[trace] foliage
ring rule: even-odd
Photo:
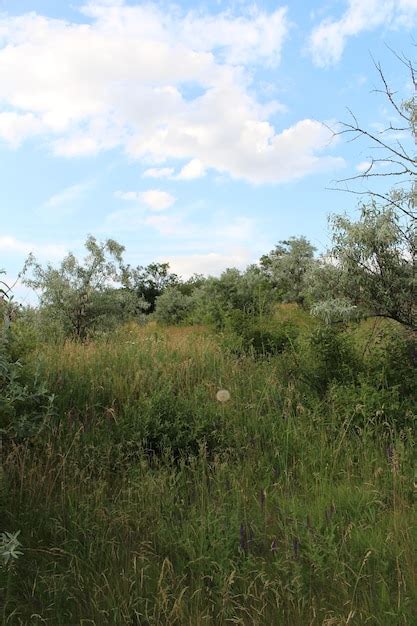
[[[265,360],[223,351],[220,336],[197,328],[129,325],[90,343],[68,342],[59,350],[47,343],[40,345],[33,363],[40,359],[42,375],[55,395],[59,420],[50,425],[39,439],[13,447],[5,458],[2,521],[5,528],[19,528],[26,553],[15,562],[15,578],[0,570],[0,586],[4,586],[3,622],[64,625],[84,622],[122,624],[211,624],[248,623],[258,625],[280,623],[301,626],[311,623],[413,623],[417,595],[414,587],[417,537],[413,419],[398,391],[380,387],[365,364],[356,379],[351,379],[350,340],[362,351],[375,335],[369,321],[353,327],[322,325],[312,318],[307,326],[304,319],[294,346]],[[302,378],[320,358],[321,365],[331,358],[333,368],[343,367],[347,376],[332,377],[321,397]],[[230,390],[230,402],[221,405],[215,398],[219,388]],[[299,309],[287,308],[286,320],[298,325]],[[377,339],[384,366],[386,334]],[[289,371],[287,365],[295,350],[299,369]]]
[[[363,314],[380,316],[393,319],[414,331],[417,331],[417,234],[416,193],[417,160],[415,151],[417,108],[417,98],[415,94],[403,101],[398,101],[396,93],[389,85],[380,64],[375,63],[382,87],[377,91],[385,96],[396,122],[376,134],[373,129],[363,127],[352,112],[350,121],[341,124],[336,135],[345,135],[354,140],[365,140],[372,151],[366,170],[342,181],[348,191],[368,196],[369,200],[362,206],[360,219],[355,222],[344,216],[333,216],[333,248],[329,256],[337,269],[330,272],[328,268],[322,267],[321,274],[324,279],[324,271],[333,278],[337,275],[338,285],[333,284],[332,298],[343,296],[350,299],[353,304],[358,306]],[[395,187],[387,191],[376,189],[366,191],[351,189],[348,185],[358,179],[367,183],[381,177],[395,179]],[[413,61],[394,52],[397,59],[407,69],[412,85],[417,86],[416,68]],[[318,299],[327,300],[324,290]]]
[[[300,357],[304,357],[300,373],[303,375],[303,371],[314,388],[323,394],[331,383],[348,381],[355,382],[361,366],[360,361],[356,355],[352,339],[345,331],[343,327],[339,328],[335,325],[320,325],[307,336],[305,343],[301,345]]]
[[[39,434],[52,414],[53,410],[53,396],[49,393],[45,384],[35,372],[29,381],[26,381],[24,369],[20,361],[14,359],[10,352],[9,341],[9,335],[0,342],[0,433],[7,435],[7,439],[20,440]]]
[[[306,277],[311,267],[314,263],[314,255],[315,249],[309,241],[304,237],[292,237],[286,241],[280,241],[270,253],[261,257],[260,262],[260,266],[267,277],[278,294],[281,301],[286,302],[295,302],[303,305],[305,298],[305,291],[307,286]]]
[[[377,387],[368,376],[361,376],[358,384],[331,384],[326,399],[329,406],[350,429],[354,430],[360,434],[365,429],[372,430],[376,435],[395,429],[408,428],[413,427],[417,419],[417,413],[415,409],[415,402],[410,401],[410,397],[404,397],[401,393],[399,386],[387,386]]]
[[[19,549],[22,545],[18,539],[20,531],[14,533],[4,532],[0,534],[0,558],[2,561],[4,566],[11,566],[23,553]]]
[[[357,306],[352,304],[347,298],[334,298],[329,300],[325,300],[315,303],[311,308],[311,313],[323,321],[327,324],[341,322],[346,322],[354,319],[359,316]]]
[[[154,312],[156,306],[157,298],[162,295],[165,289],[175,286],[180,282],[177,275],[169,271],[169,263],[152,263],[147,266],[137,266],[135,269],[128,266],[124,268],[124,274],[123,281],[126,288],[131,292],[135,294],[139,302],[147,302],[147,312],[150,313]]]
[[[270,355],[276,355],[281,353],[292,345],[296,338],[297,334],[297,329],[294,323],[290,321],[281,321],[269,319],[256,318],[239,310],[233,310],[228,316],[225,325],[225,338],[224,345],[237,354],[250,354],[254,356],[263,357]]]
[[[179,286],[172,285],[166,288],[164,292],[156,298],[155,315],[155,319],[165,324],[178,324],[184,322],[190,314],[193,306],[192,297],[184,293]]]
[[[399,163],[411,187],[373,200],[363,207],[359,222],[342,215],[333,219],[334,239],[331,253],[315,260],[313,247],[305,238],[290,238],[245,271],[230,268],[218,278],[196,276],[184,283],[159,262],[134,269],[122,264],[123,247],[112,240],[100,243],[90,236],[84,262],[69,254],[57,269],[29,260],[27,283],[41,291],[39,310],[11,308],[6,284],[0,283],[1,332],[0,353],[0,412],[5,451],[1,469],[2,523],[7,528],[20,528],[26,553],[21,559],[19,532],[0,535],[0,592],[4,591],[3,622],[9,624],[173,624],[292,624],[412,624],[415,620],[417,563],[415,401],[417,391],[416,300],[415,160],[401,149]],[[415,100],[410,100],[397,109],[415,135]],[[59,333],[72,339],[58,347],[44,338]],[[143,311],[154,312],[153,322],[136,324]],[[208,326],[185,327],[187,319]],[[220,388],[230,401],[218,402]]]
[[[237,269],[228,269],[218,278],[210,277],[199,287],[193,291],[192,298],[193,319],[198,322],[207,323],[218,329],[224,328],[230,315],[234,311],[240,311],[245,314],[257,317],[268,314],[273,302],[271,285],[260,269],[256,265],[251,265],[243,273]]]
[[[417,222],[405,220],[390,208],[378,207],[374,202],[362,208],[360,221],[355,222],[344,216],[336,216],[333,220],[334,227],[332,256],[338,265],[339,273],[339,291],[367,315],[390,318],[417,331]]]
[[[11,322],[14,318],[14,308],[10,308],[8,292],[4,291],[5,300],[3,304],[4,316],[0,337],[0,435],[5,435],[7,440],[20,441],[39,433],[52,413],[53,397],[48,392],[44,383],[40,381],[35,373],[29,382],[24,381],[25,374],[21,363],[13,353],[13,333],[11,327]]]
[[[79,261],[72,253],[68,254],[57,269],[48,264],[45,269],[31,256],[26,265],[26,271],[32,270],[32,275],[25,278],[25,284],[40,291],[40,305],[50,318],[62,328],[64,335],[74,337],[81,340],[85,339],[99,317],[103,315],[101,304],[102,300],[110,286],[122,279],[122,255],[125,248],[112,239],[99,244],[94,237],[89,236],[85,244],[88,254],[83,261]]]

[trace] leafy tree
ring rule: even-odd
[[[191,296],[184,293],[178,285],[169,285],[161,295],[156,298],[155,317],[157,320],[165,324],[178,324],[185,321],[192,309],[193,304]]]
[[[303,304],[305,299],[306,279],[307,274],[314,262],[314,257],[315,247],[304,237],[292,237],[288,240],[280,241],[270,253],[261,257],[260,262],[260,266],[262,270],[268,278],[279,297],[284,302],[295,302],[299,304]]]
[[[146,266],[137,266],[135,269],[128,266],[124,268],[124,284],[131,292],[135,293],[140,302],[144,300],[148,303],[148,313],[154,312],[157,299],[167,287],[177,285],[179,280],[177,275],[169,271],[169,263],[152,263]]]
[[[251,265],[243,272],[235,268],[230,268],[223,272],[220,277],[210,277],[198,288],[192,293],[194,317],[196,321],[209,323],[221,329],[233,311],[241,311],[250,316],[260,316],[268,311],[272,302],[272,296],[270,284],[264,273],[256,265]]]
[[[85,244],[88,255],[80,262],[71,252],[64,258],[59,267],[55,268],[49,264],[44,269],[31,255],[26,266],[26,272],[32,271],[30,277],[28,272],[24,281],[26,285],[40,291],[40,307],[47,312],[49,317],[60,325],[67,336],[71,336],[81,340],[85,339],[97,320],[103,313],[102,308],[98,304],[114,285],[121,281],[123,268],[122,259],[124,247],[112,239],[99,243],[94,237],[89,236]]]
[[[406,221],[391,207],[381,207],[372,202],[363,207],[360,220],[355,222],[345,216],[337,216],[332,219],[334,227],[332,257],[337,264],[339,280],[337,287],[338,293],[348,299],[366,315],[390,318],[413,330],[417,330],[417,223],[413,221]]]
[[[336,134],[345,135],[354,140],[366,139],[373,149],[367,167],[364,172],[344,180],[346,184],[357,179],[364,183],[382,177],[395,178],[398,185],[385,193],[371,188],[363,191],[347,187],[347,190],[371,198],[361,208],[360,220],[354,221],[345,216],[336,216],[332,218],[334,244],[329,256],[335,269],[330,270],[326,264],[318,269],[316,276],[338,278],[337,283],[333,282],[333,306],[336,299],[342,297],[341,306],[346,308],[347,299],[365,314],[390,318],[413,330],[417,330],[417,197],[416,192],[417,160],[415,149],[417,138],[417,99],[415,95],[403,101],[398,101],[395,92],[390,88],[380,65],[376,64],[382,85],[381,91],[392,107],[396,122],[390,124],[378,134],[362,126],[353,114],[351,121],[343,123],[341,129]],[[411,81],[417,91],[417,76],[415,67],[409,59],[395,55],[407,67]],[[321,312],[327,312],[332,302],[330,298],[327,303],[320,303]],[[405,139],[399,139],[398,133],[405,135]]]

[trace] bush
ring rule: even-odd
[[[344,328],[337,327],[333,325],[321,325],[308,336],[307,341],[299,346],[299,359],[302,367],[306,372],[309,379],[320,393],[325,393],[329,385],[334,382],[355,381],[362,367],[361,361],[356,354],[351,336],[346,333]]]
[[[367,373],[367,378],[375,387],[382,388],[397,387],[402,395],[414,394],[417,390],[417,337],[405,329],[401,325],[390,320],[378,319],[362,323],[353,334],[353,338],[362,354],[365,369]]]
[[[370,381],[362,380],[357,384],[344,385],[338,384],[332,384],[328,391],[327,398],[328,405],[332,414],[338,415],[341,421],[345,421],[352,428],[359,431],[365,428],[375,433],[381,434],[381,427],[389,434],[394,430],[406,428],[414,425],[417,418],[414,401],[403,397],[398,387],[389,387],[377,388]]]
[[[229,347],[232,347],[232,351],[245,354],[252,354],[256,356],[276,355],[281,353],[289,347],[296,339],[298,332],[296,325],[290,320],[279,321],[269,318],[265,319],[261,319],[248,315],[241,311],[234,310],[228,314],[226,324],[226,339],[229,343]]]
[[[0,340],[0,432],[13,440],[21,441],[39,433],[47,420],[52,414],[53,398],[48,392],[44,383],[40,381],[37,375],[32,376],[29,381],[25,382],[24,377],[25,372],[21,362],[14,357],[11,349],[12,345],[11,334],[10,330],[5,332]]]
[[[192,307],[192,300],[191,296],[184,294],[178,286],[167,287],[161,295],[156,298],[156,306],[154,316],[156,320],[165,324],[178,324],[184,322],[190,314]]]

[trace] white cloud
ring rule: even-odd
[[[58,244],[36,244],[31,242],[19,240],[12,236],[0,236],[0,252],[26,256],[30,253],[45,259],[60,259],[65,255],[67,250],[66,246]]]
[[[153,211],[163,211],[170,207],[175,203],[176,199],[174,196],[167,192],[155,189],[151,189],[144,192],[126,192],[116,191],[115,196],[123,200],[136,202],[144,204],[148,208]]]
[[[225,219],[219,224],[216,227],[214,235],[217,241],[223,239],[235,241],[251,241],[254,235],[256,223],[252,218],[244,217],[239,217],[229,221]]]
[[[373,30],[382,26],[386,28],[396,28],[400,26],[411,29],[417,25],[417,0],[348,0],[347,9],[340,19],[324,19],[313,31],[310,37],[310,49],[312,53],[314,63],[319,66],[324,67],[337,63],[341,57],[349,37],[358,35],[362,32]]]
[[[153,189],[143,192],[141,195],[142,200],[151,210],[158,211],[164,210],[172,206],[175,202],[176,198],[169,193],[159,190]]]
[[[230,253],[210,252],[202,254],[196,254],[162,257],[158,260],[169,262],[170,269],[184,278],[188,278],[197,272],[206,275],[218,275],[227,268],[235,267],[243,270],[249,263],[253,261],[253,256],[250,250],[243,248],[242,249],[234,250]]]
[[[371,162],[369,161],[363,161],[359,163],[358,163],[355,168],[358,172],[362,173],[368,171],[371,166]]]
[[[253,7],[238,14],[227,11],[215,14],[200,12],[181,12],[179,8],[162,9],[156,4],[127,5],[120,0],[95,1],[82,7],[88,23],[71,22],[30,13],[17,17],[0,16],[0,103],[12,111],[0,113],[0,137],[15,147],[28,136],[39,135],[46,138],[55,154],[68,157],[94,155],[100,151],[119,147],[150,166],[145,176],[190,179],[200,176],[209,168],[223,174],[257,183],[292,180],[325,168],[336,168],[343,160],[321,154],[328,146],[329,132],[316,121],[307,119],[279,132],[270,121],[271,115],[283,109],[278,102],[260,103],[252,89],[257,65],[278,65],[289,26],[285,7],[269,12]],[[175,177],[173,162],[188,162]]]
[[[150,168],[144,171],[143,175],[144,177],[157,178],[171,178],[174,173],[174,168]]]
[[[8,111],[6,112],[0,112],[0,138],[9,144],[13,148],[18,148],[25,139],[42,133],[44,129],[42,122],[31,113],[24,113],[22,114]]]
[[[176,179],[181,180],[191,180],[196,179],[202,177],[205,173],[205,169],[203,163],[198,159],[193,159],[183,167],[179,173],[176,177]]]
[[[49,198],[43,205],[43,209],[61,212],[64,211],[71,210],[74,203],[76,203],[80,198],[92,185],[92,181],[86,181],[69,186]]]
[[[175,169],[170,167],[158,168],[149,168],[143,173],[143,177],[158,178],[167,178],[173,180],[191,180],[203,177],[206,172],[203,163],[198,159],[193,159],[182,167],[178,174],[175,174]]]

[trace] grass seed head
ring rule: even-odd
[[[229,391],[225,389],[222,389],[218,391],[216,395],[216,399],[221,403],[225,403],[229,401],[231,396]]]

